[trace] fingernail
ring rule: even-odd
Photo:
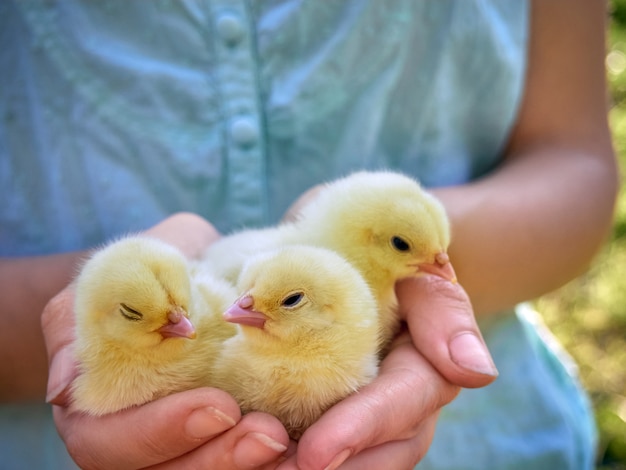
[[[233,427],[237,423],[234,419],[216,408],[210,407],[200,408],[193,411],[188,418],[185,425],[185,430],[188,435],[193,438],[207,438],[213,436]]]
[[[452,339],[449,344],[450,355],[453,362],[465,369],[485,375],[494,377],[498,376],[498,371],[491,357],[482,341],[473,333],[469,332],[465,332],[459,334]]]
[[[49,380],[47,385],[46,402],[61,405],[64,403],[57,403],[59,398],[67,388],[75,377],[76,373],[75,361],[71,350],[64,348],[59,351],[54,357],[49,367]]]
[[[336,455],[335,457],[328,466],[326,466],[324,470],[334,470],[336,469],[351,456],[352,452],[350,449],[345,449],[345,450]]]
[[[257,441],[263,445],[276,452],[284,452],[288,447],[278,442],[266,435],[261,433],[255,432],[249,432],[246,436],[253,439]]]
[[[238,441],[233,452],[233,461],[239,467],[243,468],[260,466],[276,459],[278,454],[284,453],[287,449],[287,446],[262,433],[256,432],[249,432]]]

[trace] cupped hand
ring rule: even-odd
[[[69,385],[78,373],[71,349],[74,336],[74,322],[73,313],[74,291],[71,284],[49,302],[42,315],[42,324],[49,360],[49,376],[47,400],[54,404],[53,411],[57,428],[71,455],[83,469],[125,469],[155,466],[161,468],[219,468],[223,469],[256,468],[273,468],[282,460],[289,443],[288,435],[278,420],[271,416],[259,413],[250,414],[242,418],[237,404],[231,396],[217,389],[205,388],[181,392],[144,405],[101,417],[95,417],[72,411],[69,407]],[[190,214],[176,214],[146,232],[176,246],[191,258],[198,256],[206,246],[220,236],[213,226],[200,217]]]
[[[412,468],[426,453],[433,437],[439,410],[456,397],[461,387],[483,387],[497,378],[497,372],[477,326],[469,299],[461,286],[434,276],[424,276],[403,281],[397,287],[400,311],[409,328],[396,338],[389,353],[382,362],[379,375],[373,382],[334,406],[304,433],[298,445],[297,454],[286,460],[279,468],[286,469],[316,470],[340,468],[347,469]]]

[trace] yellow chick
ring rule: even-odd
[[[264,411],[277,417],[284,425],[292,438],[296,439],[332,405],[369,382],[376,376],[378,364],[379,330],[376,304],[366,283],[354,268],[334,252],[316,247],[293,246],[254,256],[245,266],[239,279],[238,288],[243,294],[224,314],[225,320],[240,325],[239,333],[225,342],[213,373],[214,385],[232,394],[241,406],[243,412]]]
[[[208,279],[204,273],[196,272],[197,282],[191,283],[190,268],[185,257],[174,247],[155,239],[140,237],[129,237],[111,244],[96,252],[84,266],[76,280],[75,314],[76,318],[75,354],[79,364],[79,375],[72,384],[73,408],[95,415],[111,413],[134,405],[138,405],[172,393],[208,384],[210,363],[216,356],[220,341],[213,340],[234,334],[236,330],[221,320],[221,313],[236,297],[234,288],[222,282]]]
[[[447,249],[450,242],[450,226],[444,207],[434,196],[422,189],[418,182],[407,176],[392,172],[358,172],[326,185],[312,201],[301,209],[297,225],[297,234],[291,232],[286,235],[287,241],[322,246],[337,251],[358,269],[370,286],[379,305],[383,330],[383,342],[387,344],[398,330],[397,303],[395,285],[397,281],[424,273],[432,273],[456,283],[456,277],[447,254]]]

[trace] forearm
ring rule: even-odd
[[[47,371],[47,360],[40,322],[40,315],[47,302],[70,282],[77,269],[77,265],[84,254],[77,252],[45,256],[0,260],[0,295],[3,300],[0,314],[4,324],[0,331],[0,392],[0,401],[22,401],[40,399],[45,395]]]
[[[611,224],[614,201],[617,189],[616,171],[609,143],[586,150],[565,148],[552,143],[519,150],[517,155],[490,176],[469,185],[439,189],[433,192],[444,201],[450,216],[453,235],[450,254],[460,282],[469,294],[477,314],[481,315],[501,311],[520,301],[531,299],[556,288],[583,272],[605,239]]]
[[[531,4],[531,29],[524,96],[508,147],[506,162],[489,176],[467,186],[436,191],[447,207],[452,220],[453,238],[451,256],[461,283],[469,293],[477,314],[497,312],[523,300],[530,299],[556,288],[579,274],[586,268],[604,240],[610,227],[617,188],[617,172],[607,122],[604,62],[606,6],[604,2],[537,1]]]

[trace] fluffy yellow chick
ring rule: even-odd
[[[235,298],[234,288],[218,281],[208,279],[204,273],[197,272],[195,284],[190,281],[190,268],[185,257],[176,248],[155,239],[140,237],[130,237],[115,242],[96,252],[82,269],[76,281],[76,295],[75,304],[76,326],[75,354],[79,364],[79,375],[72,384],[73,408],[95,415],[101,415],[150,401],[168,394],[204,385],[209,381],[208,370],[217,353],[221,338],[234,334],[236,330],[221,320],[221,313]]]
[[[394,284],[399,280],[425,273],[435,274],[456,283],[456,278],[447,254],[447,249],[450,242],[450,226],[444,207],[434,196],[422,189],[418,182],[402,174],[391,172],[358,172],[326,185],[312,201],[300,210],[297,234],[289,233],[286,238],[295,242],[327,247],[341,254],[359,270],[370,286],[378,303],[382,322],[384,343],[388,342],[398,330],[397,303]]]
[[[366,283],[354,268],[334,252],[315,247],[293,246],[255,256],[244,266],[237,288],[244,294],[224,313],[225,320],[240,325],[239,333],[225,342],[213,373],[214,385],[232,394],[241,406],[243,412],[264,411],[277,417],[284,425],[293,439],[298,439],[307,427],[319,418],[322,413],[338,401],[371,381],[377,373],[377,355],[379,344],[379,331],[376,304]]]

